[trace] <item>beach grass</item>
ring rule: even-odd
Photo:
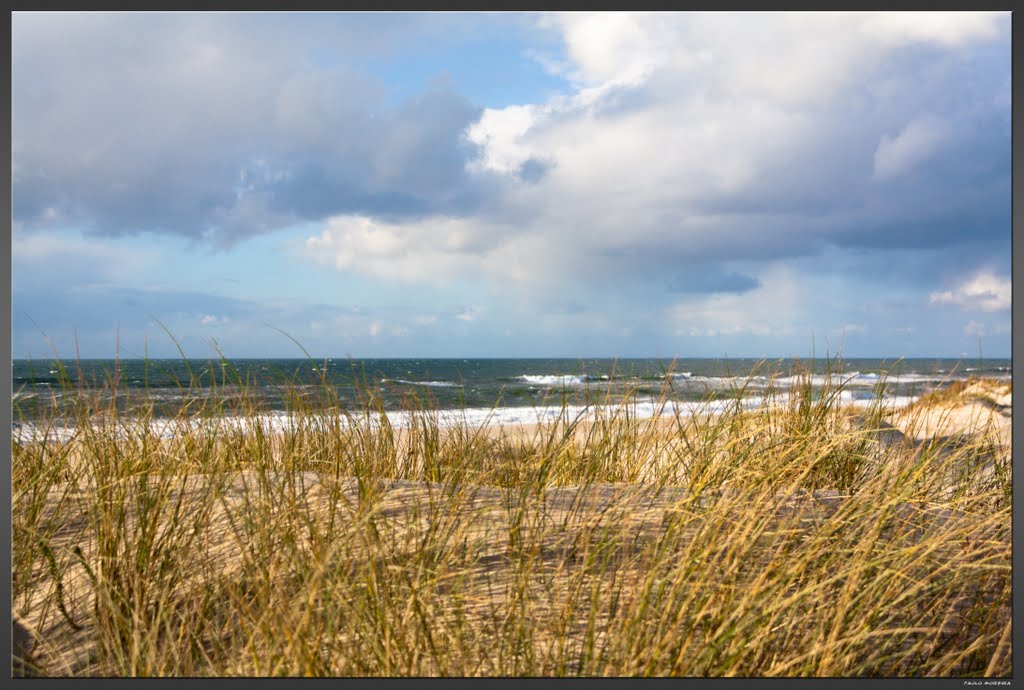
[[[480,676],[1009,677],[1011,668],[1011,480],[1009,451],[987,432],[924,443],[892,437],[884,401],[854,411],[841,404],[842,383],[813,388],[809,372],[801,384],[767,393],[772,404],[745,410],[738,395],[721,411],[681,415],[666,402],[658,418],[638,419],[627,398],[572,415],[522,428],[446,423],[427,400],[408,399],[409,427],[392,426],[380,394],[365,382],[360,407],[343,409],[326,380],[317,396],[293,394],[284,428],[270,426],[258,389],[237,377],[238,393],[226,401],[189,380],[178,414],[159,421],[142,391],[118,391],[118,379],[66,387],[60,405],[33,418],[34,438],[16,435],[12,448],[12,608],[31,640],[17,661],[18,673],[47,676]],[[130,398],[130,415],[117,396]]]

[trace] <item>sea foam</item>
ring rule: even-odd
[[[575,375],[522,375],[517,378],[531,384],[550,386],[559,386],[582,385],[587,381],[587,377]]]
[[[402,384],[432,387],[458,387],[460,384],[447,381],[413,381],[401,379],[395,379],[393,382]],[[385,383],[389,379],[384,379]]]
[[[652,398],[639,398],[613,405],[567,405],[449,409],[424,412],[399,410],[368,414],[341,415],[326,413],[310,413],[270,412],[253,416],[224,416],[200,421],[158,418],[150,421],[150,429],[154,435],[163,438],[171,438],[190,431],[205,431],[212,434],[227,431],[278,433],[292,432],[320,424],[329,425],[339,424],[345,428],[365,425],[377,429],[385,423],[396,429],[408,428],[417,423],[434,423],[443,428],[462,426],[477,428],[485,426],[514,426],[550,423],[557,421],[591,421],[616,417],[626,417],[635,420],[664,415],[685,417],[700,414],[716,415],[732,410],[750,410],[765,406],[785,406],[790,402],[791,394],[783,392],[768,396],[751,396],[746,398],[703,401],[665,401]],[[40,427],[30,422],[12,425],[12,434],[15,441],[22,443],[39,441],[65,442],[74,438],[80,432],[75,427],[50,425]],[[916,400],[919,396],[894,396],[883,398],[858,398],[849,391],[841,391],[840,402],[854,407],[865,408],[877,405],[890,410],[904,407]],[[132,418],[121,418],[106,424],[93,424],[93,430],[103,432],[111,431],[118,436],[137,435],[138,431]]]

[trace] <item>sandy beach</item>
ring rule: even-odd
[[[710,475],[698,481],[685,461],[687,421],[665,418],[634,420],[615,429],[615,444],[602,450],[623,460],[622,481],[514,486],[378,478],[368,482],[327,471],[242,470],[218,475],[191,474],[154,480],[162,493],[161,504],[173,508],[176,525],[192,525],[191,558],[175,561],[177,570],[163,597],[237,597],[236,584],[251,582],[255,573],[289,582],[287,562],[257,562],[275,552],[308,559],[320,569],[361,562],[363,578],[382,558],[395,569],[418,563],[413,570],[431,592],[431,607],[457,587],[459,605],[430,611],[431,622],[452,634],[459,627],[493,634],[510,606],[526,606],[539,627],[531,643],[535,650],[548,650],[590,634],[590,644],[622,645],[607,638],[614,634],[615,607],[595,600],[589,609],[580,605],[617,581],[649,584],[651,560],[661,541],[695,555],[701,543],[718,560],[710,571],[725,576],[731,587],[773,588],[768,580],[782,543],[767,537],[807,532],[802,543],[831,540],[853,549],[861,536],[843,534],[831,526],[843,515],[856,516],[889,504],[896,523],[887,522],[875,538],[898,540],[938,532],[969,534],[975,529],[970,510],[939,502],[929,507],[903,496],[873,496],[841,489],[747,481],[744,468],[733,468],[717,480]],[[97,628],[97,567],[117,570],[104,556],[97,530],[97,483],[54,484],[37,507],[34,525],[44,526],[46,548],[35,561],[30,584],[14,602],[15,651],[43,675],[90,675],[110,668],[110,649],[102,646]],[[1012,400],[1009,387],[977,382],[952,398],[890,414],[866,434],[867,462],[906,463],[935,440],[957,437],[962,445],[982,436],[996,441],[989,467],[1008,467]],[[483,444],[505,462],[529,464],[540,446],[559,435],[536,425],[436,430],[439,451]],[[414,466],[412,473],[429,477],[421,430],[398,430],[393,437],[397,456]],[[145,486],[135,482],[125,491],[111,495],[127,502],[121,539],[164,517],[139,513],[146,505],[131,497]],[[602,436],[602,422],[584,422],[562,433],[565,443],[585,448]],[[718,454],[747,442],[740,425],[734,434],[703,438]],[[248,674],[273,668],[223,660],[219,672]],[[859,439],[854,409],[836,415],[837,427]],[[594,552],[602,544],[615,544],[614,568],[606,561],[600,569]],[[736,602],[732,597],[699,603],[714,617]],[[424,543],[441,549],[450,562],[424,563]],[[752,509],[759,511],[756,527],[727,528]],[[478,661],[480,674],[507,668],[501,657]],[[637,668],[608,663],[607,673],[637,673]],[[105,557],[131,558],[127,541]],[[330,543],[312,525],[335,525]],[[428,674],[445,674],[444,666],[410,666]],[[764,667],[768,674],[786,674],[782,660]],[[332,666],[332,673],[356,673],[361,666]],[[709,547],[716,534],[728,534],[728,542]],[[281,520],[281,532],[264,529],[268,521]],[[966,620],[956,634],[979,632]],[[667,471],[666,466],[688,467],[689,475]],[[438,540],[438,534],[457,535],[457,543]],[[156,524],[153,540],[166,538]],[[282,449],[295,439],[275,439]],[[364,528],[371,524],[374,538],[367,540]],[[283,661],[277,672],[296,668]]]
[[[12,12],[11,20],[11,585],[15,675],[70,678],[394,677],[951,678],[960,685],[1013,682],[1013,294],[1012,17],[1010,12],[524,12]]]

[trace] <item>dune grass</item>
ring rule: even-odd
[[[921,396],[910,405],[911,409],[956,403],[966,398],[976,400],[989,405],[996,405],[990,393],[975,391],[979,384],[984,385],[984,379],[977,377],[970,377],[966,379],[959,379],[951,382],[947,385],[937,388]],[[998,388],[1007,392],[1012,392],[1012,381],[998,383]]]
[[[569,416],[528,429],[497,432],[479,425],[444,426],[432,406],[410,399],[410,427],[392,428],[378,393],[365,385],[361,408],[343,410],[325,380],[321,395],[290,398],[286,429],[271,428],[257,390],[238,380],[242,392],[226,402],[196,389],[168,425],[141,396],[127,416],[116,403],[116,379],[67,391],[70,403],[33,421],[37,438],[12,444],[12,606],[37,640],[22,669],[34,675],[79,676],[1011,676],[1010,459],[985,436],[953,445],[880,444],[882,405],[860,412],[858,425],[840,403],[841,384],[813,392],[808,378],[769,405],[745,412],[739,402],[718,414],[673,415],[667,401],[660,419],[636,419],[628,402],[608,405],[587,418]]]

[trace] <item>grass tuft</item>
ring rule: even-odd
[[[638,419],[627,401],[597,408],[519,430],[446,423],[429,401],[408,400],[409,427],[393,428],[378,391],[364,384],[358,407],[344,407],[324,376],[319,392],[292,389],[284,429],[269,424],[267,402],[223,360],[215,366],[232,386],[231,396],[214,396],[191,371],[179,409],[158,415],[150,401],[109,381],[65,383],[61,400],[14,417],[35,431],[12,444],[13,532],[12,606],[34,633],[33,673],[54,676],[897,676],[1010,677],[1011,669],[1010,452],[986,432],[919,443],[894,436],[881,397],[865,411],[845,407],[842,379],[815,387],[808,372],[794,386],[769,388],[766,406],[745,410],[738,392],[723,411],[679,415],[665,402],[657,419]],[[965,392],[970,383],[945,387],[908,411],[918,415]]]

